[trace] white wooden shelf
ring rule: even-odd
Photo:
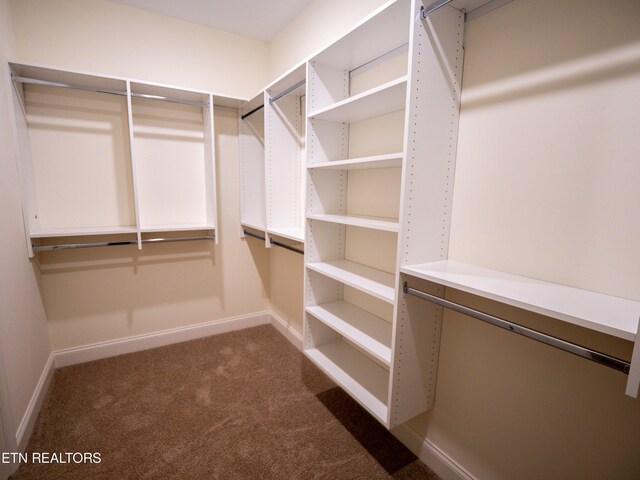
[[[387,401],[389,378],[389,372],[384,369],[349,345],[342,341],[338,341],[321,345],[305,350],[305,354],[326,374],[346,391],[368,411],[386,425],[388,409]]]
[[[241,226],[252,229],[256,230],[265,231],[265,227],[266,226],[257,224],[250,222],[242,221],[241,224]]]
[[[184,231],[211,230],[215,230],[215,225],[211,224],[168,224],[166,225],[153,225],[141,226],[140,230],[142,233],[161,232]]]
[[[359,227],[397,233],[399,230],[399,226],[397,218],[393,220],[380,217],[349,215],[321,214],[307,214],[308,219]]]
[[[313,119],[326,120],[335,122],[352,123],[367,119],[372,118],[403,109],[406,102],[407,75],[399,78],[325,107],[309,113],[308,118]]]
[[[425,264],[401,267],[401,272],[450,287],[580,326],[635,342],[640,316],[640,302],[505,273],[452,261],[439,261]]]
[[[267,233],[287,239],[295,241],[300,243],[304,243],[304,229],[295,227],[287,228],[278,228],[272,227],[267,230]]]
[[[117,234],[134,234],[138,232],[135,226],[115,226],[113,227],[89,227],[67,228],[51,228],[34,230],[30,232],[30,238],[36,238],[60,237],[77,236],[110,235]]]
[[[307,268],[312,270],[364,292],[386,302],[393,304],[395,300],[395,275],[347,260],[333,260],[335,261],[311,263],[307,264]]]
[[[388,367],[391,361],[391,347],[392,327],[390,323],[346,301],[336,301],[307,307],[306,311],[317,319],[357,345],[375,358],[382,362]]]
[[[402,167],[403,152],[396,153],[388,154],[333,161],[325,162],[309,165],[308,169],[321,169],[344,170],[374,169],[383,168]]]

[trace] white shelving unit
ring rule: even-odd
[[[265,147],[264,106],[265,96],[262,91],[241,108],[239,112],[239,143],[240,205],[240,218],[241,226],[265,233],[266,229],[265,178],[265,165],[264,161]]]
[[[296,244],[304,244],[303,216],[304,212],[303,194],[305,187],[304,181],[305,101],[305,69],[303,64],[284,75],[265,88],[241,109],[240,128],[240,173],[241,225],[257,232],[265,238],[265,245],[270,248],[272,239],[283,239]]]
[[[399,0],[387,3],[341,39],[309,60],[307,68],[307,179],[304,350],[307,356],[384,425],[390,429],[432,406],[433,396],[428,384],[434,380],[435,369],[426,359],[431,358],[434,346],[423,326],[399,314],[398,278],[406,217],[405,204],[411,194],[411,175],[405,168],[415,168],[418,155],[432,157],[431,162],[447,162],[449,150],[442,156],[442,143],[455,143],[456,132],[451,132],[452,112],[456,127],[459,101],[459,88],[462,54],[456,52],[461,46],[463,14],[449,7],[427,22],[419,21],[420,1]],[[414,117],[426,107],[437,107],[429,114],[434,132],[426,134],[415,125]],[[419,144],[433,144],[417,153],[414,145],[420,135],[428,138]],[[425,332],[425,342],[403,338]]]
[[[306,71],[303,64],[269,85],[265,90],[265,129],[266,133],[265,146],[266,178],[267,230],[268,237],[279,237],[299,243],[304,243],[303,219],[304,215],[304,196],[305,120]]]
[[[207,92],[121,78],[52,68],[47,66],[11,63],[20,152],[20,171],[23,184],[23,209],[30,257],[34,254],[33,245],[48,238],[111,235],[136,235],[138,247],[142,248],[142,234],[146,232],[209,231],[216,237],[217,219],[213,111],[214,105],[238,107],[242,100],[217,95]]]

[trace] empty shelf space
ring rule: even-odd
[[[395,275],[347,260],[333,260],[335,261],[311,263],[307,264],[307,268],[317,272],[389,303],[393,304],[395,299]]]
[[[397,153],[387,154],[349,159],[325,162],[309,165],[308,169],[322,169],[345,170],[373,169],[398,167],[402,166],[403,152]]]
[[[210,230],[215,230],[215,225],[211,224],[168,224],[166,225],[152,225],[142,226],[140,230],[143,233],[162,232],[185,231]]]
[[[352,123],[366,119],[380,116],[384,114],[403,109],[406,101],[407,75],[394,80],[310,113],[308,118],[339,122]]]
[[[398,220],[375,217],[351,215],[318,214],[307,214],[308,219],[340,224],[385,231],[398,233],[399,229],[399,225]]]
[[[382,423],[387,424],[387,400],[389,380],[389,373],[381,367],[349,345],[341,341],[337,341],[305,350],[305,354],[322,370]]]
[[[272,235],[287,239],[301,243],[304,243],[304,230],[299,227],[275,227],[267,229],[267,232]]]
[[[640,315],[640,302],[515,275],[505,273],[452,261],[440,261],[425,264],[402,267],[400,272],[527,310],[631,341],[635,341]]]
[[[35,230],[31,231],[30,236],[32,238],[64,237],[71,236],[113,235],[116,234],[134,234],[138,232],[135,226],[115,226],[113,227],[89,227],[67,228],[50,228]]]
[[[389,367],[391,360],[391,346],[392,327],[390,323],[346,301],[337,301],[305,308],[307,312],[317,319],[357,345],[365,351]]]

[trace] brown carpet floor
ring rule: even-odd
[[[270,325],[253,328],[141,352],[59,369],[55,373],[28,446],[28,452],[100,452],[100,464],[23,464],[12,478],[17,479],[417,479],[435,479],[439,478],[311,363]]]

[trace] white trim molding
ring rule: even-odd
[[[391,433],[408,448],[423,462],[444,480],[477,480],[476,478],[442,450],[428,439],[424,439],[413,429],[406,422],[393,429]]]
[[[54,354],[51,354],[46,363],[21,421],[16,431],[16,443],[19,451],[23,453],[26,449],[28,441],[31,436],[33,429],[43,401],[45,397],[52,379],[55,370],[54,359]]]
[[[260,312],[171,329],[114,340],[60,350],[53,352],[56,368],[68,366],[120,355],[178,343],[270,323],[270,311]]]
[[[303,338],[301,334],[294,328],[278,315],[272,311],[270,312],[271,320],[271,324],[288,340],[299,350],[302,351],[303,343]]]

